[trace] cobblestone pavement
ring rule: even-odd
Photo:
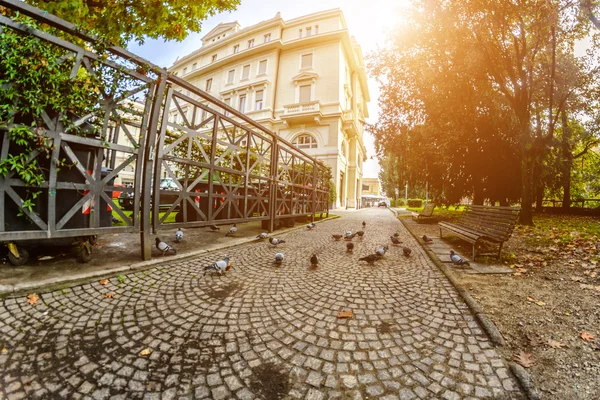
[[[96,282],[39,295],[39,303],[30,306],[24,296],[5,299],[0,303],[0,398],[125,398],[266,399],[289,398],[398,399],[523,398],[515,380],[450,283],[439,272],[420,247],[388,210],[374,208],[346,214],[340,219],[319,224],[313,231],[299,230],[282,237],[288,242],[276,248],[264,241],[228,249],[236,269],[222,277],[203,275],[203,268],[224,254],[212,254],[112,279],[105,287]],[[411,258],[404,258],[401,248],[391,247],[384,259],[369,267],[357,258],[372,252],[398,229],[401,240],[413,250]],[[331,233],[360,230],[362,219],[368,222],[364,239],[355,238],[354,254],[346,253],[345,242],[332,240]],[[315,251],[321,260],[319,269],[309,270],[309,256]],[[285,252],[286,259],[280,268],[271,263],[276,251]],[[337,319],[339,311],[354,311],[353,319]],[[139,354],[149,348],[150,355]]]

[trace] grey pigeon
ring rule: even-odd
[[[364,221],[362,222],[363,230],[366,226],[366,221]]]
[[[277,246],[277,245],[285,243],[285,240],[280,239],[271,237],[270,239],[269,237],[269,241],[272,245]]]
[[[392,235],[397,238],[399,237],[399,233],[397,232]]]
[[[281,264],[283,262],[284,258],[284,254],[282,253],[276,253],[275,257],[275,261],[277,264]]]
[[[175,234],[175,240],[176,242],[180,242],[183,238],[184,235],[182,229],[180,228],[179,227]]]
[[[360,237],[363,237],[364,233],[364,231],[358,231],[354,234],[357,235]]]
[[[393,245],[398,245],[402,243],[397,237],[391,236],[390,235],[390,239]]]
[[[346,240],[351,240],[354,236],[354,235],[351,231],[347,231],[344,236]]]
[[[429,244],[433,243],[433,240],[426,235],[425,236],[424,234],[422,238],[425,243]]]
[[[225,257],[221,260],[217,261],[209,266],[205,267],[204,270],[204,276],[208,271],[213,270],[219,273],[219,275],[222,275],[222,273],[228,271],[232,266],[231,262],[229,257]]]
[[[453,263],[459,265],[464,265],[468,266],[470,265],[468,261],[465,260],[457,254],[452,250],[450,252],[450,258]]]
[[[311,222],[311,223],[307,225],[307,227],[310,231],[311,230],[316,227],[316,224],[313,222]]]
[[[160,240],[162,239],[158,238],[158,236],[155,240],[156,248],[161,251],[163,256],[167,253],[177,254],[176,253],[176,249],[172,247],[166,243]]]
[[[268,234],[268,232],[264,232],[260,233],[257,237],[256,235],[256,239],[263,240],[267,238]]]
[[[373,265],[375,261],[378,261],[381,257],[377,254],[370,254],[370,255],[360,258],[359,257],[359,261],[366,261],[368,264]]]
[[[213,224],[208,227],[213,231],[217,231],[220,230],[220,227],[217,226]]]
[[[352,252],[354,248],[354,243],[350,242],[349,241],[346,245],[347,249],[348,252]]]
[[[412,251],[411,249],[407,247],[403,247],[403,252],[404,256],[408,257],[410,256]]]
[[[235,223],[234,223],[232,227],[230,228],[228,232],[225,236],[233,236],[237,231],[237,227]]]
[[[344,235],[338,234],[332,234],[332,238],[336,240],[340,240],[343,236]]]
[[[383,247],[376,249],[375,253],[383,257],[388,249],[389,249],[388,246],[383,246]]]

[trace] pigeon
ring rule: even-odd
[[[363,237],[364,233],[364,231],[358,231],[354,234],[357,235],[360,237]]]
[[[468,261],[465,260],[457,254],[452,250],[450,252],[450,258],[453,263],[459,265],[464,265],[468,266],[470,265]]]
[[[359,257],[359,261],[366,261],[369,265],[373,265],[375,261],[378,261],[381,257],[377,254],[370,254],[370,255],[360,258]]]
[[[167,253],[177,254],[176,253],[176,249],[172,247],[166,243],[160,240],[162,239],[158,238],[158,236],[155,240],[156,245],[157,249],[161,251],[163,256]]]
[[[213,224],[208,227],[213,231],[217,231],[220,230],[220,227],[217,226]]]
[[[271,237],[270,239],[269,237],[269,241],[272,245],[277,246],[277,245],[285,243],[285,241],[281,239]]]
[[[366,226],[366,221],[364,221],[362,222],[363,230]]]
[[[388,246],[383,246],[383,247],[376,249],[375,253],[383,257],[388,249]]]
[[[397,238],[399,237],[399,233],[397,232],[392,235]]]
[[[424,234],[422,238],[425,243],[429,244],[433,243],[433,240],[426,235],[425,236]]]
[[[229,257],[225,257],[221,260],[217,261],[209,266],[208,266],[204,268],[204,276],[208,271],[212,270],[217,271],[221,276],[223,272],[224,272],[228,271],[232,266],[232,264]]]
[[[282,253],[276,253],[275,258],[275,263],[280,264],[283,262],[284,258],[284,254]]]
[[[311,230],[316,227],[316,224],[313,222],[311,222],[311,223],[307,225],[307,227],[310,231]]]
[[[260,233],[257,237],[256,235],[256,239],[263,240],[267,238],[268,234],[268,232],[264,232]]]
[[[347,231],[344,236],[345,236],[346,241],[347,240],[351,240],[354,236],[354,235],[351,231]]]
[[[409,257],[410,256],[412,251],[411,249],[407,247],[403,247],[403,253],[405,257]]]
[[[354,243],[350,242],[346,244],[347,250],[347,252],[352,252],[354,247]]]
[[[390,235],[390,239],[393,245],[397,245],[402,243],[397,237],[391,236]]]
[[[318,262],[319,262],[318,258],[316,254],[313,254],[310,259],[311,267],[315,268],[318,267]]]
[[[176,242],[180,242],[183,238],[184,235],[182,229],[180,228],[179,227],[175,234],[175,240]]]
[[[234,223],[232,227],[230,228],[228,232],[225,236],[233,236],[237,231],[237,227],[235,223]]]
[[[332,238],[336,240],[340,240],[343,236],[344,235],[338,234],[332,234]]]

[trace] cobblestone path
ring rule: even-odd
[[[203,275],[202,268],[224,254],[213,254],[120,277],[103,286],[97,282],[37,295],[40,299],[37,305],[29,305],[25,296],[5,299],[0,303],[0,398],[112,398],[268,399],[287,398],[399,399],[522,398],[517,384],[455,290],[387,209],[365,209],[319,225],[313,231],[297,230],[283,237],[288,242],[275,248],[266,242],[243,245],[227,250],[237,268],[221,278]],[[385,244],[394,230],[413,251],[411,258],[404,258],[401,248],[391,248],[385,258],[372,266],[357,262],[359,257],[373,252],[378,244]],[[334,242],[330,234],[361,230],[362,219],[368,222],[364,239],[355,238],[354,254],[346,254],[345,241]],[[321,259],[320,268],[309,271],[309,256],[315,251]],[[286,259],[280,268],[271,263],[277,250],[285,253]],[[337,319],[339,311],[353,311],[353,319]],[[150,355],[139,355],[144,349],[150,349]]]

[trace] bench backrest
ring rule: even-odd
[[[427,203],[421,213],[418,214],[421,216],[428,217],[432,216],[435,206],[435,204],[433,203]]]
[[[517,221],[520,210],[518,207],[502,207],[488,206],[468,205],[462,215],[458,223],[484,233],[491,238],[502,241],[506,241],[511,236]]]

